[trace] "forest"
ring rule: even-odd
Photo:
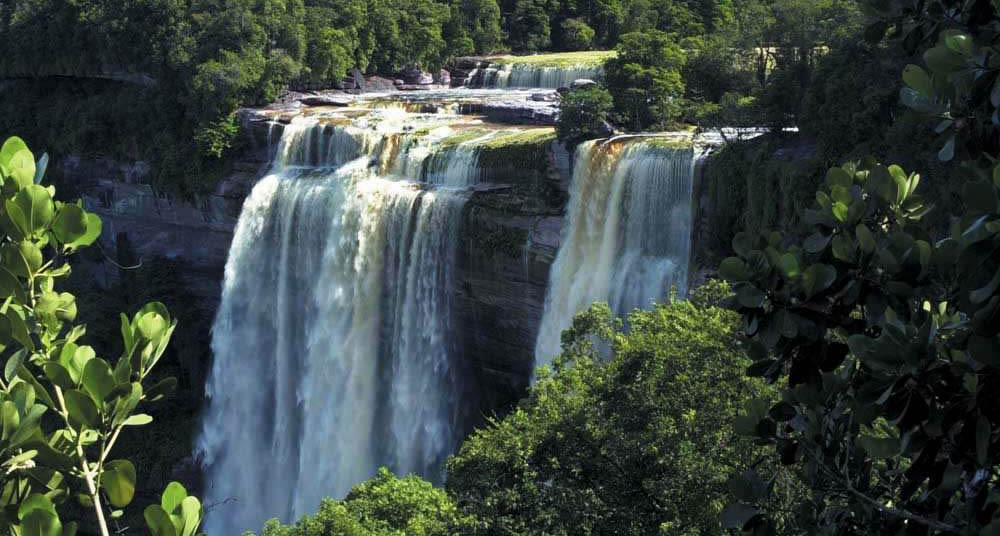
[[[0,309],[0,419],[0,530],[18,536],[93,534],[196,535],[216,507],[175,481],[144,496],[142,450],[129,440],[149,429],[190,440],[193,416],[166,417],[183,371],[172,336],[188,311],[172,314],[137,280],[124,279],[109,297],[67,282],[78,258],[99,248],[102,220],[84,203],[61,198],[46,176],[50,155],[75,154],[150,162],[156,195],[196,198],[212,189],[247,141],[236,111],[275,102],[288,92],[339,87],[353,71],[392,79],[410,67],[437,73],[460,57],[614,49],[597,84],[561,92],[555,134],[570,153],[593,150],[592,139],[667,131],[718,132],[722,140],[707,160],[699,189],[712,207],[700,221],[702,241],[692,257],[699,279],[683,297],[672,289],[651,307],[621,314],[604,299],[580,311],[561,335],[561,354],[537,370],[517,403],[484,418],[434,475],[396,474],[387,467],[299,519],[272,519],[247,536],[644,535],[1000,535],[1000,3],[984,0],[16,0],[0,4],[0,132],[7,141],[0,150],[0,285],[7,295]]]

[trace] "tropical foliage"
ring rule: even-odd
[[[896,11],[875,2],[880,18],[867,29],[874,41],[893,26],[912,50],[926,40],[933,45],[923,53],[924,66],[910,64],[903,70],[902,102],[916,113],[936,118],[943,138],[938,155],[941,161],[961,160],[963,214],[946,229],[923,223],[933,206],[919,194],[920,175],[867,159],[831,169],[812,209],[804,214],[813,234],[806,237],[738,235],[732,246],[738,255],[723,262],[719,271],[734,284],[734,307],[742,313],[755,357],[749,374],[787,382],[780,404],[757,404],[735,422],[740,432],[776,446],[776,456],[801,476],[809,491],[798,504],[800,528],[823,534],[1000,534],[1000,497],[996,489],[1000,417],[996,389],[1000,373],[1000,166],[996,166],[996,95],[995,42],[1000,20],[990,2],[973,2],[960,6],[943,0]],[[730,527],[764,532],[772,523],[763,493],[748,493],[727,509]]]
[[[71,273],[66,258],[94,243],[101,233],[101,220],[80,204],[54,200],[55,188],[41,185],[49,157],[37,160],[20,138],[8,138],[0,150],[0,191],[5,202],[0,206],[0,282],[6,297],[0,309],[0,350],[7,359],[0,384],[0,417],[4,426],[0,446],[3,470],[0,476],[0,528],[14,534],[73,535],[78,523],[60,518],[64,503],[71,499],[92,510],[101,535],[108,536],[110,518],[120,517],[135,495],[137,472],[131,460],[113,458],[115,444],[126,428],[150,424],[152,417],[135,411],[142,402],[155,402],[171,391],[176,382],[171,377],[150,385],[150,374],[164,352],[177,324],[161,303],[150,303],[131,317],[121,314],[122,354],[114,361],[97,356],[93,348],[82,343],[86,326],[73,324],[78,314],[74,295],[59,291],[55,285]],[[203,515],[200,501],[188,496],[179,484],[171,484],[164,493],[162,504],[147,507],[145,515],[154,536],[195,535]]]
[[[725,501],[727,475],[752,463],[755,448],[749,441],[737,439],[730,424],[746,400],[769,395],[762,385],[743,377],[742,371],[748,362],[738,334],[737,316],[711,303],[725,292],[716,284],[697,292],[690,302],[672,301],[646,313],[638,311],[629,316],[627,333],[604,304],[579,315],[563,337],[563,353],[551,370],[541,372],[528,397],[512,414],[474,433],[448,465],[447,487],[461,508],[479,519],[478,534],[723,534],[718,515]],[[601,359],[601,347],[610,347],[611,361]]]
[[[325,500],[314,517],[307,516],[292,525],[282,525],[276,520],[269,521],[261,531],[261,536],[326,536],[330,535],[359,536],[401,535],[414,536],[448,536],[456,534],[471,534],[473,530],[473,519],[460,512],[448,494],[416,476],[400,478],[383,468],[372,480],[360,484],[342,501]]]

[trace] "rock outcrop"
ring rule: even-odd
[[[234,158],[225,177],[208,193],[186,200],[152,188],[149,166],[142,163],[127,164],[108,160],[71,157],[56,163],[60,192],[71,198],[79,197],[102,218],[105,226],[99,249],[104,253],[77,265],[77,270],[105,290],[114,286],[123,273],[115,263],[150,266],[169,261],[180,281],[172,309],[182,302],[192,302],[198,317],[181,319],[190,332],[184,337],[187,347],[199,350],[192,376],[203,376],[208,364],[211,324],[219,304],[226,260],[243,201],[266,170],[283,125],[269,120],[276,110],[287,110],[290,119],[304,104],[341,105],[350,95],[325,94],[321,95],[296,94],[285,103],[272,106],[269,111],[241,110],[239,116],[248,134],[247,149]],[[509,407],[521,396],[531,378],[535,337],[544,306],[549,267],[555,258],[562,219],[561,212],[570,181],[571,157],[560,144],[549,143],[547,163],[535,163],[536,170],[498,168],[489,174],[496,186],[477,189],[466,208],[460,245],[455,305],[460,353],[472,366],[485,415]],[[507,117],[513,122],[531,118],[531,107]]]

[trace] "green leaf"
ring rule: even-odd
[[[47,229],[53,220],[55,211],[54,203],[48,190],[40,185],[30,184],[21,189],[15,197],[14,202],[20,210],[23,221],[25,234],[35,235]]]
[[[9,383],[15,376],[19,367],[23,364],[29,354],[26,349],[23,348],[12,355],[7,362],[4,371],[4,380]]]
[[[63,529],[57,514],[39,509],[35,509],[22,516],[20,527],[20,536],[62,536]]]
[[[28,330],[25,316],[23,311],[12,306],[7,308],[6,316],[13,339],[29,350],[30,352],[35,350],[34,342]]]
[[[828,170],[826,177],[827,184],[832,188],[838,186],[848,189],[853,185],[853,177],[845,170],[839,167],[833,167]]]
[[[974,53],[974,43],[972,37],[964,33],[952,30],[949,30],[942,33],[945,45],[952,51],[965,57],[971,57]]]
[[[0,417],[2,417],[2,440],[7,441],[13,435],[20,425],[21,422],[17,407],[14,403],[8,400],[0,404]]]
[[[24,240],[16,244],[12,243],[7,243],[2,246],[2,254],[4,267],[14,275],[24,278],[32,277],[41,267],[43,260],[42,254],[39,248],[32,242],[28,240]]]
[[[809,267],[803,275],[802,282],[803,288],[808,298],[810,298],[830,288],[836,279],[837,273],[836,269],[832,266],[824,264],[814,264]]]
[[[64,397],[69,415],[70,424],[78,431],[84,428],[98,429],[100,425],[100,418],[98,409],[89,395],[79,390],[74,389],[65,392]]]
[[[753,248],[754,250],[754,241],[750,234],[746,232],[739,232],[734,238],[732,244],[733,249],[740,257],[746,257]]]
[[[843,222],[847,221],[849,217],[849,206],[844,204],[845,203],[837,202],[832,205],[832,212],[834,216],[838,221]]]
[[[24,286],[16,276],[4,267],[0,267],[0,295],[7,296],[14,296],[15,302],[23,303],[27,302]]]
[[[137,326],[139,334],[147,340],[155,340],[159,338],[168,327],[168,323],[165,317],[156,312],[148,312],[141,315],[137,320]]]
[[[95,351],[89,346],[82,346],[78,347],[74,344],[68,344],[64,348],[60,356],[60,361],[66,368],[74,382],[78,384],[83,380],[83,376],[87,363],[96,357]]]
[[[33,155],[22,140],[16,137],[11,137],[4,144],[0,151],[0,163],[6,170],[9,176],[14,179],[14,183],[18,189],[34,184],[35,170],[35,160]]]
[[[137,382],[133,382],[127,396],[120,397],[116,403],[113,414],[113,422],[116,427],[125,422],[131,415],[137,406],[142,397],[143,391],[141,384]]]
[[[923,56],[925,61],[934,73],[947,74],[963,69],[967,66],[965,58],[960,54],[950,49],[946,46],[939,45],[926,51]]]
[[[910,64],[903,69],[903,80],[909,87],[928,97],[932,97],[934,94],[933,85],[929,76],[924,69],[916,65]]]
[[[155,384],[147,390],[147,399],[151,402],[157,401],[174,392],[178,383],[176,378],[172,377],[168,377]]]
[[[860,247],[863,252],[867,254],[870,254],[874,252],[877,246],[873,235],[866,225],[860,223],[856,228],[856,236]]]
[[[134,496],[136,480],[136,473],[134,465],[129,460],[115,460],[106,464],[104,473],[101,476],[101,487],[107,491],[111,504],[118,508],[122,508],[128,505],[132,500]]]
[[[729,281],[745,281],[750,279],[751,275],[744,261],[736,257],[729,257],[720,263],[719,272],[721,277]]]
[[[804,243],[804,249],[810,253],[819,253],[826,249],[831,240],[831,236],[820,233],[817,232],[809,236]]]
[[[12,435],[9,443],[11,447],[17,447],[30,440],[37,435],[41,436],[41,430],[38,425],[47,408],[39,403],[31,407],[21,420],[20,428]],[[28,451],[23,454],[28,454],[36,451]]]
[[[834,257],[844,262],[851,263],[855,260],[856,246],[845,234],[839,234],[833,238],[833,249]]]
[[[46,512],[53,515],[57,513],[53,504],[49,498],[42,494],[35,493],[30,495],[22,501],[18,509],[18,516],[23,520],[30,512],[37,511]]]
[[[745,525],[752,519],[759,514],[758,510],[752,506],[740,503],[727,505],[720,514],[720,520],[724,529],[731,529],[742,530]]]
[[[786,253],[779,258],[777,266],[786,279],[790,279],[799,275],[800,271],[799,263],[796,257],[790,253]]]
[[[57,240],[63,244],[71,244],[85,236],[88,230],[88,223],[86,211],[74,204],[64,204],[58,212],[52,226],[52,230]]]
[[[181,516],[183,520],[183,529],[180,536],[192,536],[195,532],[200,524],[202,517],[202,508],[200,502],[197,498],[189,496],[183,499],[181,506]]]
[[[102,221],[98,215],[91,213],[86,213],[87,223],[87,230],[85,234],[71,243],[66,244],[67,250],[71,251],[75,251],[81,248],[92,245],[99,237],[102,231]]]
[[[23,365],[18,368],[17,375],[19,379],[31,385],[32,386],[37,397],[43,401],[48,408],[56,408],[54,401],[47,390],[41,384],[34,374]]]
[[[745,282],[738,282],[733,287],[734,292],[736,293],[737,299],[741,306],[751,308],[757,308],[762,305],[766,297],[765,293],[752,284]]]
[[[150,505],[144,511],[144,517],[149,528],[153,536],[178,536],[175,528],[169,516],[160,505]]]
[[[82,379],[83,387],[91,396],[98,408],[104,408],[104,402],[116,387],[116,382],[112,374],[110,366],[102,359],[96,357],[89,360],[85,365]]]
[[[65,367],[60,363],[54,361],[50,361],[43,364],[43,370],[47,378],[54,384],[62,389],[66,390],[75,388],[76,384]]]
[[[154,420],[150,415],[146,414],[136,414],[131,416],[124,421],[123,425],[128,426],[142,426],[150,423]]]
[[[165,512],[172,514],[175,513],[180,506],[184,498],[188,496],[187,490],[179,483],[174,481],[169,483],[162,494],[161,499],[161,505]]]

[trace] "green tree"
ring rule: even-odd
[[[574,145],[585,140],[595,138],[606,132],[610,115],[613,110],[613,102],[610,93],[605,89],[598,87],[594,87],[572,91],[564,95],[560,103],[560,112],[556,127],[556,131],[559,139]]]
[[[415,476],[397,477],[383,467],[374,478],[355,487],[343,501],[324,500],[314,518],[308,516],[289,526],[282,525],[276,520],[268,521],[260,536],[327,536],[331,535],[358,536],[402,535],[409,536],[450,536],[456,534],[470,534],[473,529],[473,519],[461,513],[445,491],[434,488],[430,483]]]
[[[517,0],[511,13],[507,18],[507,30],[511,47],[517,52],[527,52],[547,50],[551,43],[550,36],[550,22],[548,13],[545,6],[546,0]]]
[[[589,50],[594,42],[595,33],[593,29],[584,22],[578,19],[567,19],[561,24],[562,34],[562,45],[564,50],[573,51]]]
[[[501,12],[496,0],[453,0],[451,11],[450,34],[447,39],[451,47],[450,54],[461,55],[466,53],[487,54],[501,50],[504,43],[504,33],[501,27]],[[466,50],[465,46],[456,45],[457,40],[466,39],[472,43],[471,52]]]
[[[606,84],[614,99],[616,109],[623,123],[635,130],[640,130],[656,125],[669,125],[679,118],[683,110],[682,102],[685,85],[680,73],[686,61],[685,54],[670,34],[653,30],[646,32],[637,32],[624,35],[617,48],[618,56],[607,61],[605,67]]]
[[[598,305],[577,317],[572,328],[563,334],[563,355],[555,361],[554,370],[542,370],[529,395],[512,414],[473,433],[448,464],[447,487],[463,510],[475,516],[482,525],[477,534],[723,534],[716,516],[725,500],[726,472],[750,463],[755,449],[748,441],[737,439],[728,426],[746,399],[763,394],[755,383],[744,378],[741,371],[748,362],[739,342],[737,316],[712,304],[712,295],[723,295],[718,286],[697,291],[691,302],[673,301],[648,312],[638,311],[629,316],[627,334],[606,305]],[[611,348],[612,358],[604,363],[594,339]]]
[[[159,400],[177,384],[172,377],[150,386],[146,380],[165,351],[176,324],[161,303],[150,303],[132,317],[120,315],[124,352],[114,363],[97,356],[92,347],[81,344],[86,328],[73,323],[77,315],[75,296],[56,290],[56,283],[71,273],[65,258],[95,242],[101,233],[101,219],[83,209],[82,204],[54,201],[55,188],[41,186],[48,160],[46,155],[38,161],[20,138],[9,138],[0,149],[0,191],[5,201],[0,207],[0,263],[0,281],[6,297],[0,309],[0,347],[7,359],[0,385],[0,413],[4,429],[0,442],[0,485],[5,491],[0,499],[0,527],[13,534],[73,535],[76,531],[76,522],[63,523],[58,512],[71,494],[93,512],[101,535],[109,536],[108,514],[116,518],[132,502],[136,485],[136,469],[130,460],[110,458],[124,428],[149,424],[151,416],[136,413],[139,403]],[[180,493],[176,484],[166,490],[163,506],[150,506],[145,512],[153,535],[194,534],[203,516],[199,500]]]

